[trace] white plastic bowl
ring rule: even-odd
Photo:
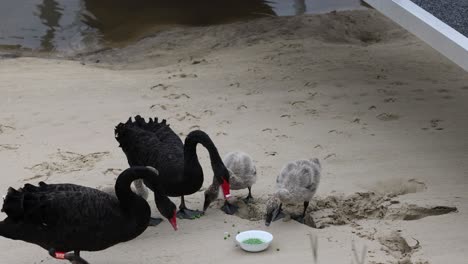
[[[245,231],[240,233],[236,236],[236,240],[239,246],[244,250],[250,252],[259,252],[264,250],[268,248],[273,239],[273,235],[267,232],[259,230],[251,230],[249,231]],[[256,238],[261,240],[265,243],[259,244],[246,244],[242,242],[244,241],[252,238]]]

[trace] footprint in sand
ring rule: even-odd
[[[15,127],[7,125],[4,125],[0,124],[0,134],[1,134],[13,131],[15,130]]]
[[[194,65],[200,64],[203,63],[207,63],[207,60],[203,59],[199,60],[193,60],[191,64]]]
[[[247,109],[248,107],[247,106],[243,104],[243,105],[238,106],[237,109],[238,110]]]
[[[299,107],[301,107],[307,104],[307,102],[305,101],[295,101],[288,103],[292,106]]]
[[[381,89],[376,90],[380,93],[382,93],[388,96],[394,96],[398,95],[398,92],[392,90],[382,89]]]
[[[121,169],[113,168],[109,168],[104,171],[103,172],[104,175],[111,176],[116,176],[120,175],[120,174],[123,170]]]
[[[317,87],[318,83],[314,82],[306,82],[304,85],[304,87],[309,87],[313,88]]]
[[[203,113],[203,114],[207,114],[207,115],[211,116],[215,114],[214,111],[207,109],[208,110],[204,110]]]
[[[265,128],[261,130],[263,131],[261,132],[267,132],[272,133],[274,131],[278,131],[278,129],[276,128],[271,129],[273,128]]]
[[[167,110],[167,107],[165,105],[159,104],[154,104],[150,106],[150,109],[154,109],[158,107],[163,110]]]
[[[308,92],[308,95],[307,100],[313,100],[318,93],[319,92]]]
[[[194,115],[188,112],[184,112],[186,113],[182,115],[178,113],[176,114],[176,118],[178,121],[189,120],[189,121],[196,120],[200,120],[201,118]]]
[[[444,128],[442,127],[440,127],[440,123],[444,121],[443,120],[437,119],[434,119],[430,120],[430,127],[436,130],[444,130]],[[422,128],[425,130],[429,130],[426,128],[426,129]]]
[[[303,123],[294,121],[292,122],[291,122],[289,126],[291,126],[289,127],[293,126],[303,125]]]
[[[176,94],[172,93],[173,94],[170,94],[162,97],[173,100],[176,99],[180,99],[183,98],[188,99],[192,98],[188,95],[184,93],[180,94]]]
[[[259,90],[252,90],[248,92],[244,95],[256,95],[261,94],[263,93]]]
[[[7,150],[17,150],[20,146],[21,145],[15,144],[0,144],[0,151]]]
[[[172,87],[172,85],[171,85],[160,84],[162,83],[155,85],[149,88],[152,90],[157,89],[161,89],[165,91],[166,90],[170,87]]]
[[[387,76],[382,74],[379,74],[375,76],[375,79],[380,80],[386,80],[387,78]]]
[[[182,74],[178,74],[172,75],[172,77],[187,78],[196,78],[199,76],[196,74],[190,74],[180,73]]]
[[[382,113],[378,115],[377,114],[376,118],[382,121],[392,121],[397,120],[401,117],[400,116],[395,114],[389,113]]]
[[[388,98],[384,99],[384,102],[387,103],[393,103],[397,101],[397,99],[392,97],[390,98]]]
[[[67,151],[63,151],[59,149],[58,152],[49,156],[56,161],[43,162],[36,164],[31,167],[25,167],[35,173],[35,176],[23,180],[25,181],[45,177],[48,179],[51,175],[56,174],[68,173],[76,171],[86,170],[90,170],[94,168],[95,164],[100,161],[105,157],[109,156],[110,152],[97,152],[86,154],[81,154],[73,152]]]
[[[351,123],[355,123],[360,124],[361,120],[360,118],[355,118],[355,119],[351,121]]]
[[[217,123],[218,126],[225,125],[229,125],[233,122],[228,120],[227,120],[223,120],[218,122]]]

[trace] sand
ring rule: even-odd
[[[94,187],[111,185],[119,172],[127,167],[126,159],[113,136],[114,125],[134,115],[165,118],[182,138],[192,129],[202,129],[211,135],[222,155],[235,150],[245,151],[253,157],[257,165],[258,179],[252,190],[256,203],[246,206],[240,201],[239,215],[229,216],[218,210],[221,203],[214,203],[200,220],[179,220],[179,231],[174,232],[167,221],[154,228],[149,228],[135,240],[98,252],[83,252],[84,259],[95,263],[314,263],[311,237],[317,240],[318,263],[358,263],[364,249],[367,263],[466,263],[468,204],[468,120],[466,103],[468,98],[468,74],[415,37],[375,12],[367,10],[344,12],[313,16],[270,18],[213,27],[179,28],[149,36],[128,47],[72,56],[54,55],[55,59],[3,56],[0,61],[0,160],[2,167],[0,190],[40,181],[76,183]],[[286,162],[298,159],[318,157],[323,165],[322,180],[307,215],[317,221],[318,230],[292,221],[277,221],[267,228],[263,224],[264,201],[273,193],[276,175]],[[44,250],[34,245],[0,238],[1,263],[62,263],[50,258]],[[237,231],[260,229],[270,231],[276,237],[270,248],[262,253],[250,254],[236,248],[232,239]],[[201,146],[198,151],[206,176],[204,187],[209,186],[212,176],[207,153]],[[202,209],[203,193],[199,192],[186,198],[189,208]],[[233,192],[239,199],[247,195],[247,190]],[[286,210],[293,213],[301,207],[291,206]],[[158,215],[150,194],[153,215]],[[231,232],[231,238],[224,240],[224,232]]]

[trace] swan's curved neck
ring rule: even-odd
[[[199,142],[201,144],[208,150],[212,167],[215,174],[220,173],[220,170],[224,168],[224,165],[217,149],[210,137],[204,132],[199,130],[191,131],[186,138],[185,142],[184,155],[186,159],[186,162],[194,162],[196,161],[199,165],[197,156],[196,151],[196,146]]]
[[[131,183],[135,180],[144,178],[149,172],[149,169],[145,167],[131,167],[122,172],[118,177],[116,181],[115,187],[115,191],[116,195],[119,200],[122,207],[127,208],[131,207],[132,201],[140,197],[131,190]]]

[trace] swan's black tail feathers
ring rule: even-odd
[[[17,222],[27,218],[29,222],[30,221],[35,222],[39,222],[44,220],[41,211],[43,204],[47,199],[46,195],[49,187],[50,186],[43,182],[40,182],[38,187],[31,184],[25,184],[23,187],[16,190],[14,188],[10,187],[4,201],[4,203],[1,211],[6,213],[10,219]]]
[[[38,187],[28,183],[26,183],[21,189],[22,191],[27,192],[35,192],[39,191],[40,187]],[[46,183],[40,182],[39,185],[40,186],[44,186],[44,184]],[[40,184],[42,183],[42,185]]]
[[[9,217],[15,220],[20,219],[23,217],[24,213],[24,208],[23,204],[24,200],[24,193],[21,189],[19,190],[15,190],[14,188],[10,187],[4,201],[1,211],[6,213]]]
[[[151,118],[150,117],[148,122],[145,121],[145,119],[138,115],[134,117],[135,121],[136,122],[133,122],[134,125],[144,130],[149,131],[155,133],[157,133],[162,129],[170,126],[168,125],[166,121],[164,118],[161,122],[158,122],[158,118],[156,116],[153,122],[153,119]]]
[[[133,121],[131,117],[124,123],[120,123],[116,126],[115,131],[115,136],[117,140],[122,144],[122,140],[127,137],[130,132],[129,130],[135,129],[140,129],[144,131],[154,133],[157,137],[164,138],[168,132],[172,132],[169,127],[169,125],[164,118],[160,123],[157,117],[153,119],[149,118],[148,122],[143,118],[139,115],[135,116]]]

